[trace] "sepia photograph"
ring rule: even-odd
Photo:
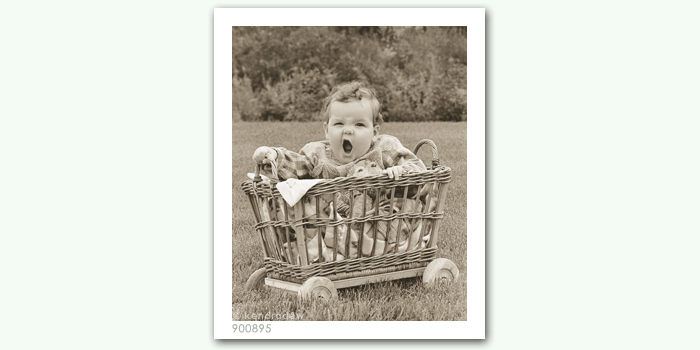
[[[468,97],[472,90],[484,86],[468,86],[468,26],[422,26],[230,26],[230,56],[231,198],[231,274],[230,317],[234,328],[245,327],[246,322],[288,321],[468,321],[468,264],[467,195]]]

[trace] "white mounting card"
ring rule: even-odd
[[[485,236],[486,232],[485,169],[485,101],[485,52],[485,9],[454,8],[218,8],[214,10],[213,50],[214,116],[214,227],[213,238],[214,307],[214,339],[485,339]],[[231,300],[235,289],[243,286],[233,286],[235,266],[242,263],[233,256],[234,239],[232,229],[234,210],[234,198],[246,200],[237,210],[251,210],[247,197],[232,193],[241,190],[240,184],[245,179],[233,177],[239,167],[247,167],[242,174],[253,171],[252,151],[246,156],[250,163],[233,165],[232,154],[242,150],[233,148],[241,121],[234,121],[233,104],[233,26],[351,26],[429,27],[436,26],[467,27],[467,119],[465,129],[467,147],[463,151],[468,174],[466,178],[467,202],[466,213],[445,212],[445,217],[452,214],[464,215],[470,219],[459,234],[469,235],[466,250],[467,262],[460,263],[460,279],[466,279],[466,317],[452,321],[427,321],[419,319],[404,321],[328,321],[304,322],[305,315],[290,315],[289,310],[256,309],[248,304],[245,314],[234,320],[237,300]],[[302,318],[295,322],[274,319],[293,317]],[[266,145],[265,135],[261,132],[259,146]],[[263,251],[256,251],[254,256],[262,262]],[[245,281],[248,276],[237,276],[236,281]],[[251,229],[250,236],[258,233]],[[402,123],[395,123],[399,129]],[[319,140],[310,138],[308,142]]]

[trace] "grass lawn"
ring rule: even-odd
[[[453,170],[440,231],[437,256],[452,260],[460,270],[460,276],[456,283],[445,286],[423,287],[420,277],[366,285],[338,290],[339,299],[331,301],[298,301],[296,297],[267,288],[263,291],[248,292],[244,288],[245,282],[255,270],[262,267],[263,253],[254,231],[254,216],[249,202],[239,185],[247,178],[245,173],[254,172],[253,153],[258,146],[284,147],[297,153],[306,143],[325,139],[321,123],[295,123],[252,122],[233,124],[233,213],[232,232],[233,244],[232,315],[255,314],[283,314],[294,313],[303,320],[383,321],[410,320],[467,320],[467,299],[466,278],[467,256],[467,194],[466,123],[384,123],[379,133],[396,136],[411,151],[421,139],[431,139],[437,144],[441,165],[449,166]],[[418,155],[426,165],[430,166],[431,154],[427,146],[423,146]]]

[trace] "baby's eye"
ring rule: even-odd
[[[358,123],[357,126],[362,127],[364,127],[364,124],[362,123]]]

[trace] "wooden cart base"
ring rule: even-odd
[[[309,278],[302,284],[267,277],[265,268],[258,269],[251,275],[246,284],[246,289],[251,290],[258,289],[265,285],[289,293],[296,295],[302,298],[311,298],[332,299],[337,298],[337,290],[343,288],[347,288],[360,285],[414,277],[423,277],[423,284],[428,284],[455,281],[459,275],[459,270],[452,261],[442,258],[438,258],[425,267],[404,270],[333,281],[325,277],[318,276]]]
[[[373,283],[392,280],[422,276],[424,271],[427,268],[423,267],[424,268],[419,268],[394,272],[368,276],[332,281],[333,284],[336,289],[346,288],[361,285],[368,283]],[[292,294],[297,295],[302,288],[302,284],[294,283],[271,278],[265,278],[265,285],[288,292]]]

